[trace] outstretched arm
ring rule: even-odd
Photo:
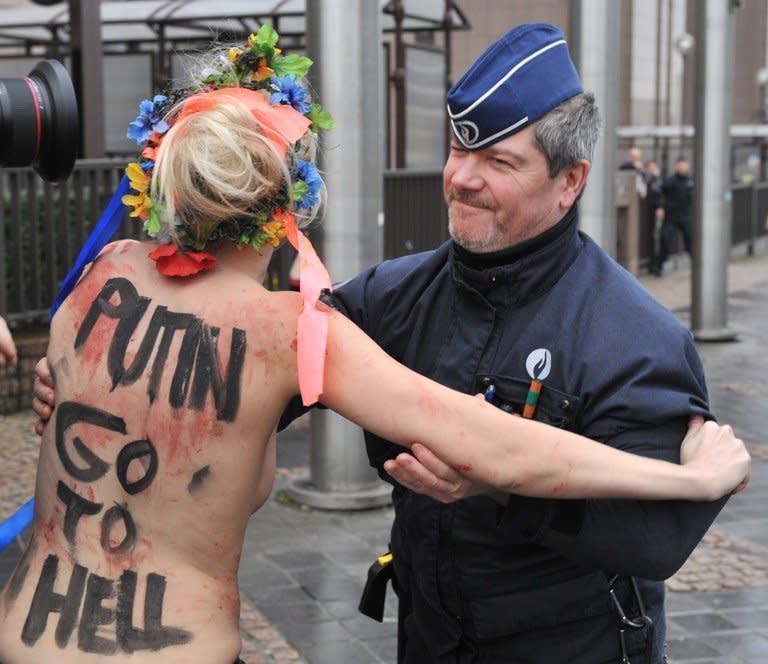
[[[384,463],[384,470],[397,482],[412,491],[429,496],[439,502],[448,503],[478,495],[488,495],[504,505],[509,499],[509,495],[481,482],[473,480],[454,469],[438,457],[424,445],[415,445],[411,450],[412,454],[405,452]],[[687,434],[681,445],[681,461],[682,465],[693,464],[702,468],[721,466],[723,450],[740,450],[744,443],[737,438],[729,425],[719,425],[712,421],[705,422],[701,416],[690,418]],[[736,493],[746,488],[749,478],[748,474],[732,492]]]
[[[733,490],[748,477],[750,461],[742,442],[731,435],[717,446],[717,454],[713,454],[709,443],[684,466],[625,453],[575,434],[507,414],[480,399],[448,389],[398,364],[343,315],[329,310],[329,335],[323,403],[365,428],[422,455],[427,446],[452,476],[461,473],[463,484],[453,492],[456,499],[481,492],[496,494],[512,493],[550,498],[619,497],[662,499],[713,500]],[[36,429],[40,433],[54,406],[53,386],[46,360],[37,365],[34,408],[40,419]]]
[[[420,443],[428,447],[449,466],[474,480],[508,493],[551,498],[616,497],[653,499],[713,500],[733,490],[748,476],[750,460],[743,444],[737,438],[725,439],[717,454],[707,454],[684,466],[625,453],[577,435],[530,420],[511,416],[478,399],[446,388],[400,365],[387,355],[356,326],[337,312],[329,312],[329,338],[323,403],[369,430],[405,447],[411,448]]]

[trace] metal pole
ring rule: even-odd
[[[338,127],[325,135],[322,147],[322,167],[328,191],[328,199],[323,225],[322,255],[333,279],[347,279],[380,259],[378,220],[382,205],[382,171],[383,137],[382,108],[381,16],[379,5],[368,0],[307,0],[307,50],[314,63],[311,81],[323,105],[335,118]],[[295,501],[324,509],[362,509],[389,503],[391,487],[381,481],[369,464],[360,427],[329,411],[315,410],[311,416],[310,477],[297,478],[287,490]]]
[[[662,0],[657,0],[656,11],[655,52],[655,89],[654,112],[654,123],[657,128],[661,123],[661,47],[662,17]],[[653,140],[653,145],[652,158],[657,161],[659,160],[658,147],[659,149],[659,141],[658,137],[654,135]]]
[[[671,126],[671,87],[672,65],[672,0],[667,0],[666,48],[666,69],[665,92],[665,125]],[[661,164],[662,174],[666,176],[669,172],[669,138],[665,136],[662,149],[662,162]]]
[[[732,41],[733,20],[730,0],[706,0],[699,5],[696,17],[697,47],[696,80],[696,107],[694,213],[692,276],[692,329],[697,341],[721,341],[734,339],[735,333],[727,328],[727,274],[731,235],[731,196],[727,161],[722,158],[730,152],[730,135],[732,84]]]
[[[100,0],[69,0],[69,11],[71,30],[72,72],[73,83],[76,93],[81,121],[81,157],[88,158],[104,157],[105,133],[104,118],[103,64],[101,30]]]
[[[581,228],[595,240],[610,256],[615,256],[617,243],[615,193],[617,139],[616,135],[619,101],[619,62],[620,4],[609,0],[582,0],[577,4],[576,17],[578,36],[578,54],[576,62],[584,88],[593,92],[600,108],[603,122],[603,133],[597,145],[587,186],[579,205]]]

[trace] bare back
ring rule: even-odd
[[[296,391],[295,322],[299,305],[296,293],[270,293],[244,274],[219,269],[182,282],[161,276],[151,266],[146,243],[124,242],[110,246],[72,292],[53,320],[48,358],[55,376],[58,406],[42,440],[36,490],[36,510],[32,541],[0,600],[0,660],[5,664],[34,661],[78,662],[234,662],[240,649],[237,568],[247,520],[269,495],[275,468],[274,427],[288,397]]]

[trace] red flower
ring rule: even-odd
[[[157,270],[163,275],[175,277],[187,277],[212,268],[216,262],[216,258],[208,252],[202,251],[182,251],[172,244],[163,244],[149,254],[150,258],[156,261]]]

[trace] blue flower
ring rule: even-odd
[[[296,75],[290,74],[282,77],[276,76],[271,79],[272,88],[278,90],[271,95],[270,102],[273,104],[289,104],[296,110],[303,115],[309,113],[312,107],[311,103],[307,99],[307,91],[302,85],[296,82]]]
[[[133,139],[141,146],[156,130],[160,134],[167,132],[169,128],[168,124],[163,120],[161,114],[167,98],[163,95],[155,95],[152,101],[144,99],[140,104],[140,112],[136,119],[128,124],[127,137]]]
[[[307,209],[312,207],[319,202],[319,193],[323,186],[323,181],[316,167],[313,163],[299,159],[298,158],[293,172],[294,184],[293,188],[294,198],[294,203],[297,209]]]

